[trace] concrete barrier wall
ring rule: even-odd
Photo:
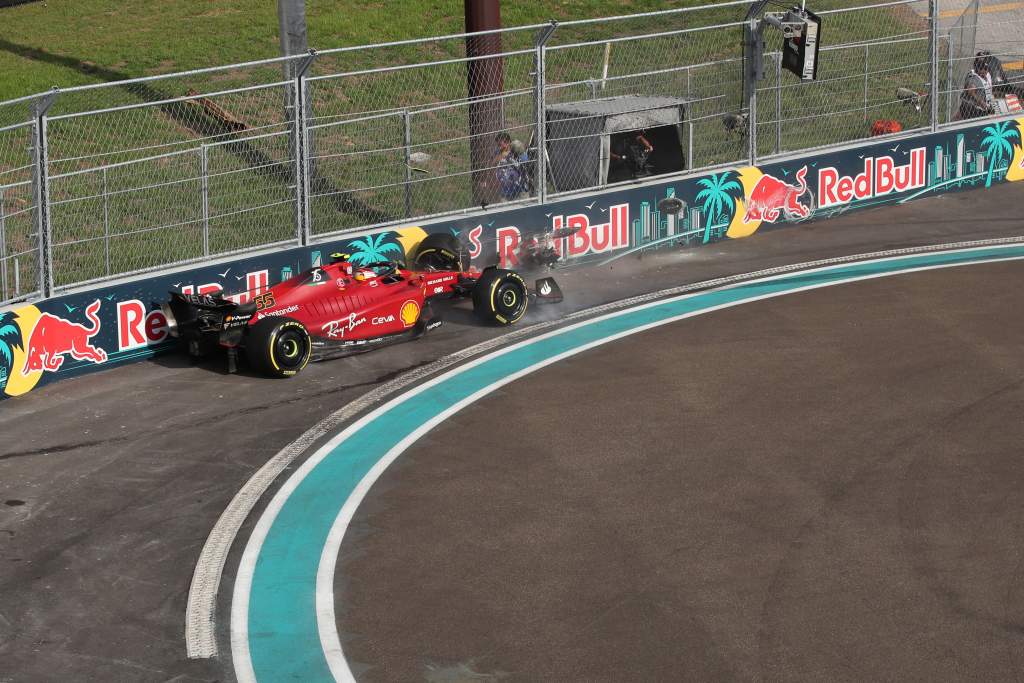
[[[143,359],[172,347],[159,306],[170,290],[226,293],[243,302],[286,278],[329,259],[330,254],[341,250],[362,263],[405,257],[430,232],[452,232],[467,244],[475,265],[517,266],[515,252],[522,238],[561,227],[579,228],[573,235],[558,242],[563,261],[577,263],[597,262],[634,250],[702,245],[723,239],[745,237],[769,226],[823,218],[853,210],[1024,178],[1023,117],[915,137],[895,138],[838,151],[831,150],[760,166],[740,168],[592,193],[540,206],[509,208],[494,206],[477,214],[419,225],[404,226],[298,248],[257,254],[105,285],[0,312],[0,398],[21,395],[50,382]]]

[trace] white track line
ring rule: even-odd
[[[405,450],[436,426],[465,407],[522,377],[564,359],[628,336],[685,319],[755,302],[828,287],[922,271],[975,265],[979,262],[963,262],[919,267],[857,276],[842,280],[819,283],[743,299],[677,315],[625,330],[571,349],[515,372],[463,399],[421,425],[386,453],[355,487],[333,523],[322,551],[316,579],[315,601],[319,635],[322,649],[332,675],[337,683],[355,683],[355,678],[344,655],[337,626],[334,590],[335,571],[341,544],[357,509],[376,481]],[[662,305],[667,301],[659,300],[558,329],[489,354],[432,379],[395,398],[366,416],[324,445],[308,461],[318,464],[361,427],[383,413],[446,380],[484,362],[549,337],[648,307]],[[698,295],[692,293],[666,300],[677,301]],[[761,282],[776,280],[784,275],[757,279]],[[239,675],[239,683],[255,683],[255,677],[250,681]],[[304,473],[295,472],[294,479],[304,478]],[[250,560],[254,566],[258,547]],[[1020,255],[1007,260],[1024,260]]]
[[[274,456],[241,488],[223,512],[209,535],[197,562],[190,588],[185,621],[186,650],[188,658],[210,658],[218,654],[215,627],[216,605],[222,575],[229,551],[242,525],[259,500],[278,476],[315,442],[344,423],[390,395],[433,374],[498,347],[566,323],[684,293],[806,269],[885,257],[1024,242],[1024,236],[1009,238],[969,241],[929,246],[890,250],[813,261],[718,278],[633,297],[579,311],[556,320],[533,324],[466,348],[391,380],[327,416]]]

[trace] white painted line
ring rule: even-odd
[[[278,476],[312,444],[337,427],[391,394],[426,377],[481,353],[552,327],[600,313],[686,292],[714,287],[777,273],[793,272],[808,268],[865,260],[876,257],[921,253],[960,248],[981,247],[1024,242],[1022,237],[981,240],[869,253],[774,268],[671,288],[610,303],[570,314],[559,320],[534,324],[467,348],[394,379],[350,403],[323,419],[269,460],[239,491],[221,515],[207,539],[196,565],[189,593],[185,623],[186,652],[189,658],[206,658],[216,656],[218,651],[215,633],[216,601],[227,556],[240,528],[259,500]],[[244,660],[248,663],[248,646],[246,638]]]
[[[674,316],[623,331],[574,348],[518,371],[468,396],[426,422],[386,453],[362,479],[345,502],[328,535],[318,567],[315,595],[318,630],[322,648],[330,670],[336,681],[354,683],[355,679],[344,656],[337,627],[333,587],[337,560],[344,536],[358,507],[379,477],[406,449],[439,424],[475,401],[524,376],[564,359],[628,336],[685,319],[745,304],[827,287],[922,271],[971,265],[978,262],[970,262],[918,267],[859,276],[837,281],[814,284],[744,299]],[[577,328],[644,309],[697,296],[702,293],[692,293],[681,296],[657,301],[608,314],[547,333],[502,349],[445,373],[393,399],[354,424],[322,447],[310,459],[319,462],[354,433],[381,414],[429,389],[482,363],[512,352],[517,349]],[[716,289],[725,289],[779,279],[786,276],[780,275],[736,284]],[[1024,260],[1023,256],[1004,260]],[[814,269],[806,272],[811,273],[826,269]]]

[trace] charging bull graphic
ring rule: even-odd
[[[791,218],[804,218],[810,215],[811,208],[801,203],[798,198],[808,192],[806,180],[807,166],[805,165],[794,175],[799,185],[791,185],[770,175],[765,174],[757,182],[750,193],[746,212],[743,219],[744,223],[760,220],[770,223],[776,222],[782,213]]]
[[[88,360],[94,363],[104,363],[107,359],[106,351],[90,344],[90,339],[101,331],[101,322],[97,314],[102,302],[98,298],[85,309],[86,318],[91,322],[91,327],[71,322],[48,313],[42,313],[31,334],[27,347],[26,361],[22,371],[23,376],[40,370],[57,371],[64,362],[65,354],[70,354],[75,360]]]

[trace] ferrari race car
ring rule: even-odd
[[[431,309],[430,300],[437,298],[471,297],[476,316],[491,324],[510,325],[523,318],[531,297],[554,304],[562,300],[561,291],[552,277],[539,278],[534,292],[530,292],[523,277],[513,271],[490,267],[480,270],[468,266],[468,257],[453,235],[433,234],[423,240],[409,269],[393,261],[356,265],[344,254],[332,255],[333,263],[304,271],[240,305],[220,295],[171,293],[171,298],[162,307],[171,335],[178,338],[192,356],[201,356],[221,348],[227,350],[229,372],[235,372],[238,350],[242,348],[252,368],[270,376],[285,377],[299,373],[311,359],[318,360],[364,351],[389,343],[416,338],[442,324]]]

